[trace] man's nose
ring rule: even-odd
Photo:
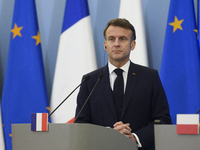
[[[120,46],[120,42],[119,39],[116,39],[114,43],[115,46]]]

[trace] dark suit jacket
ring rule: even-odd
[[[171,118],[169,114],[169,108],[166,96],[162,85],[157,71],[149,68],[134,64],[131,62],[129,69],[126,88],[124,97],[123,104],[121,119],[122,123],[130,123],[130,127],[133,133],[136,133],[139,138],[142,145],[142,149],[150,149],[154,144],[154,120],[160,120],[164,123],[171,123]],[[76,122],[79,123],[90,123],[103,126],[109,126],[112,128],[114,124],[118,121],[117,118],[114,102],[113,95],[110,85],[109,76],[108,65],[103,67],[90,73],[91,78],[81,86],[78,96],[77,100],[77,104],[76,115],[77,115],[95,84],[100,74],[103,73],[104,75],[102,79],[99,82],[92,94],[89,100],[82,111]]]

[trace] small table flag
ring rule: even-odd
[[[48,113],[32,113],[31,116],[31,131],[48,131]]]
[[[177,114],[177,134],[199,134],[199,114]]]

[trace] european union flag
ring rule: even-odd
[[[169,12],[164,46],[163,53],[162,61],[160,73],[161,78],[169,103],[172,120],[173,123],[176,123],[176,114],[194,114],[200,107],[200,53],[198,48],[197,31],[196,21],[193,0],[188,0],[183,2],[182,0],[171,0]]]
[[[31,123],[31,113],[48,113],[48,101],[46,87],[44,71],[42,57],[40,36],[38,28],[37,16],[36,15],[35,0],[15,0],[14,12],[11,33],[10,44],[8,58],[6,74],[4,84],[1,107],[2,111],[2,121],[4,125],[4,137],[6,146],[6,150],[11,150],[12,148],[11,140],[12,140],[11,124],[24,123]]]

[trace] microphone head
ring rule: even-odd
[[[104,75],[102,72],[99,76],[99,79],[102,79]]]
[[[88,80],[90,79],[90,75],[88,75],[84,78],[86,82]]]

